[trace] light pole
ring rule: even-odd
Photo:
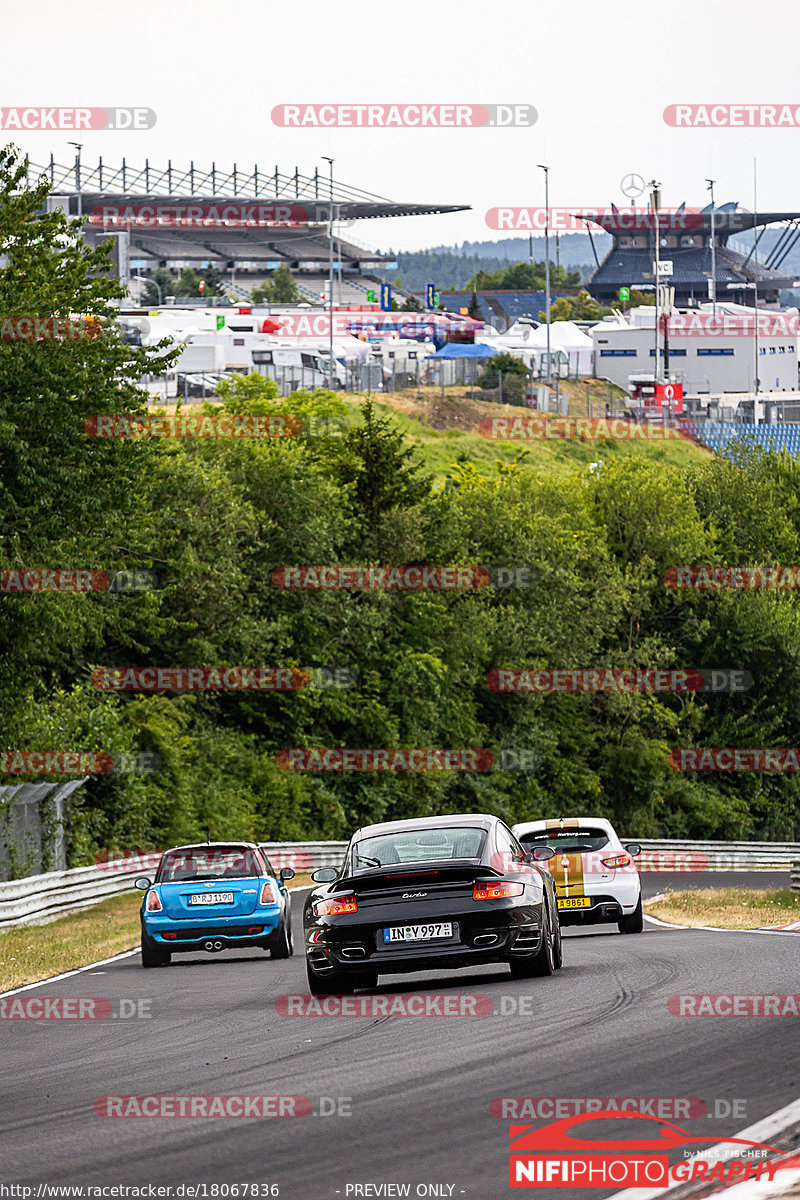
[[[82,144],[76,143],[71,141],[67,143],[77,148],[75,172],[76,172],[76,181],[78,208],[77,216],[82,218],[82,203],[81,180],[81,156]]]
[[[549,387],[551,380],[550,313],[550,277],[549,242],[549,165],[537,164],[545,173],[545,206],[546,210],[545,233],[545,271],[546,293],[546,333],[547,369],[546,380]]]
[[[716,264],[715,241],[715,218],[714,187],[715,181],[711,179],[706,179],[711,196],[711,233],[710,237],[711,255],[711,282],[710,297],[712,301],[712,310],[714,315],[716,315]]]
[[[330,184],[329,193],[329,273],[328,296],[329,318],[329,359],[330,385],[333,390],[334,383],[333,348],[333,167],[334,159],[327,156],[322,156],[324,160],[329,162],[329,178]]]
[[[654,215],[655,247],[654,272],[655,322],[655,347],[654,386],[658,384],[660,375],[659,342],[659,292],[660,270],[660,234],[659,221],[660,193],[661,183],[651,179],[650,184],[651,189],[650,198],[651,209]]]
[[[162,290],[159,284],[153,279],[151,278],[144,281],[153,285],[157,289],[159,297],[159,305],[163,305],[163,295]],[[140,275],[140,279],[144,277]]]

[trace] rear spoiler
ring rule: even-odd
[[[452,881],[474,879],[488,875],[504,876],[506,870],[499,862],[495,868],[478,859],[459,859],[433,862],[428,867],[421,863],[387,864],[379,868],[367,868],[355,875],[344,875],[330,884],[337,892],[342,890],[359,892],[400,885],[404,881],[409,887],[424,882],[432,884]]]

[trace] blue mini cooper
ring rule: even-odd
[[[177,847],[164,851],[154,880],[145,877],[135,880],[135,887],[146,892],[141,909],[141,958],[144,969],[168,965],[174,952],[218,951],[243,946],[257,946],[269,951],[272,958],[283,959],[292,955],[291,902],[285,882],[296,874],[290,867],[275,872],[263,849],[253,843],[206,843]]]

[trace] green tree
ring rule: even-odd
[[[272,284],[268,281],[264,281],[254,286],[251,292],[251,299],[252,303],[257,305],[265,303],[271,303],[274,298]]]
[[[600,306],[586,290],[581,290],[577,297],[562,297],[551,304],[551,321],[570,320],[599,320],[605,315],[611,315],[613,308]],[[545,311],[540,311],[539,316],[541,321],[547,320]]]
[[[163,267],[155,267],[145,281],[145,287],[143,297],[144,305],[151,305],[161,303],[166,297],[175,295],[175,280],[171,271]],[[155,288],[151,280],[159,285]]]
[[[271,300],[276,303],[295,303],[300,301],[300,295],[295,280],[289,269],[285,264],[281,264],[277,269],[271,279]]]
[[[356,509],[371,530],[375,530],[381,517],[392,509],[412,505],[421,500],[429,490],[430,480],[421,473],[421,465],[416,459],[414,448],[405,444],[405,438],[396,430],[388,417],[378,415],[372,402],[367,400],[362,406],[362,423],[350,429],[342,440],[342,454],[337,465],[337,475],[341,482],[352,489]]]
[[[529,372],[528,368],[524,362],[508,353],[502,352],[490,357],[477,381],[479,387],[489,389],[498,387],[498,372],[502,372],[505,385],[506,379],[515,376],[527,380]]]

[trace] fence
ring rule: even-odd
[[[161,852],[155,851],[132,858],[111,859],[101,865],[54,872],[0,884],[0,930],[30,923],[45,923],[71,911],[89,906],[111,896],[131,890],[134,878],[141,875],[153,876]],[[738,870],[742,871],[770,869],[791,872],[791,888],[800,892],[800,843],[730,843],[627,838],[624,842],[638,840],[643,849],[636,866],[643,872]],[[261,843],[275,868],[290,866],[296,871],[308,872],[324,866],[340,866],[348,842]]]
[[[68,797],[86,782],[86,778],[60,784],[42,782],[0,786],[0,875],[52,868],[57,869],[66,867],[64,835],[65,806]]]

